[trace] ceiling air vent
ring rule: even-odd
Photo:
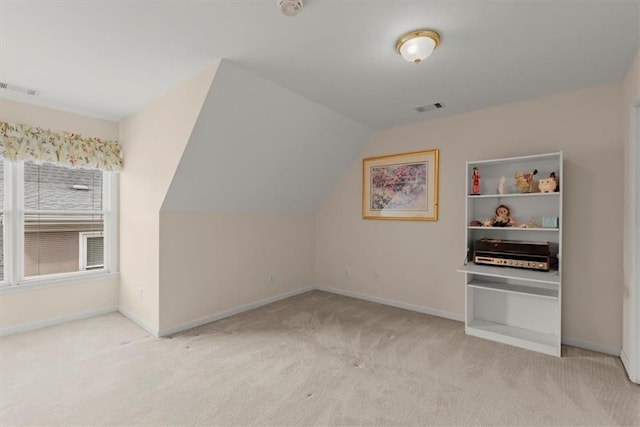
[[[0,89],[3,89],[11,91],[25,94],[34,96],[38,94],[38,90],[31,89],[24,87],[8,83],[2,82],[0,82]]]
[[[421,113],[425,112],[434,111],[444,108],[444,104],[440,102],[436,102],[436,103],[420,106],[415,108],[416,111]]]

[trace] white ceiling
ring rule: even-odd
[[[180,1],[27,1],[0,1],[0,81],[40,90],[38,97],[28,97],[0,89],[1,97],[118,121],[181,83],[218,58],[226,58],[253,72],[359,122],[377,128],[452,114],[621,79],[638,49],[638,1],[513,0],[422,1],[306,0],[302,14],[292,18],[281,15],[274,0]],[[442,43],[430,58],[419,66],[404,61],[394,50],[396,39],[404,32],[421,28],[435,29],[441,33]],[[419,114],[412,108],[436,101],[444,102],[445,110]]]

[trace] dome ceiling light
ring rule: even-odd
[[[408,33],[399,38],[396,44],[396,49],[401,56],[407,61],[418,64],[428,57],[438,45],[440,41],[440,36],[437,32],[430,30],[416,30]]]

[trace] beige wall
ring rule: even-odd
[[[160,280],[161,284],[160,317],[161,330],[176,327],[182,324],[311,285],[314,267],[314,215],[310,213],[291,214],[281,213],[191,213],[162,211],[160,217]],[[273,272],[273,281],[269,284],[268,277]]]
[[[131,314],[153,331],[159,328],[159,218],[161,206],[210,86],[218,66],[217,62],[199,74],[120,123],[120,140],[123,146],[124,166],[120,179],[120,268],[121,274],[120,305],[126,312]]]
[[[14,293],[0,293],[0,328],[6,328],[22,324],[41,322],[60,317],[64,317],[93,310],[98,310],[118,306],[118,278],[100,281],[92,281],[84,283],[61,284],[54,287],[42,288]],[[22,123],[58,131],[67,131],[108,140],[118,140],[118,127],[117,123],[5,100],[0,100],[0,121]]]
[[[313,284],[315,252],[314,239],[314,211],[337,177],[335,171],[343,171],[374,132],[364,126],[277,85],[230,62],[222,60],[163,204],[160,221],[160,330],[166,333],[247,305],[296,292]],[[274,275],[273,283],[267,283],[270,272]]]
[[[621,120],[622,83],[606,85],[497,107],[461,115],[382,130],[362,151],[360,156],[335,186],[316,214],[316,278],[318,284],[412,304],[461,315],[464,308],[464,277],[455,270],[462,264],[465,254],[464,235],[465,161],[505,157],[563,150],[565,155],[564,198],[565,204],[564,229],[563,334],[577,340],[618,347],[621,343],[622,277],[623,136]],[[361,215],[361,161],[365,157],[429,149],[440,148],[440,219],[436,222],[413,222],[362,220]],[[352,277],[344,277],[345,267],[351,268]]]
[[[118,124],[115,122],[93,118],[51,109],[44,108],[3,99],[0,99],[0,121],[15,123],[21,123],[52,130],[57,132],[62,131],[74,132],[86,136],[96,137],[107,140],[118,140]]]
[[[1,294],[0,299],[0,329],[4,329],[62,318],[71,318],[75,315],[80,315],[87,312],[118,308],[118,278],[110,278],[103,280],[89,281],[71,284],[42,287],[13,293]]]
[[[626,355],[630,355],[630,350],[629,346],[631,339],[629,335],[630,331],[629,307],[630,305],[630,274],[628,262],[629,252],[630,217],[629,190],[629,182],[631,178],[629,174],[628,162],[625,162],[624,211],[624,258],[625,262],[624,275],[623,300],[623,339],[622,348]],[[629,69],[623,82],[622,128],[624,142],[625,158],[627,158],[630,144],[630,114],[634,103],[640,99],[640,50]],[[640,167],[640,159],[637,162]]]
[[[610,207],[623,206],[623,172],[624,142],[628,140],[628,101],[640,90],[638,57],[624,82],[576,91],[451,117],[382,130],[362,151],[315,214],[213,213],[160,212],[161,206],[218,66],[216,64],[117,125],[113,123],[7,101],[0,102],[0,119],[105,138],[122,140],[126,165],[121,175],[120,226],[121,285],[117,279],[37,289],[32,291],[0,295],[0,328],[119,305],[153,329],[165,329],[315,283],[463,315],[463,276],[455,271],[464,257],[464,161],[565,150],[565,262],[563,318],[563,336],[610,346],[622,345],[621,315],[624,290],[622,268],[623,213]],[[361,158],[431,148],[440,148],[440,221],[433,223],[390,221],[365,221],[361,219]],[[351,268],[352,277],[344,277],[344,268]],[[267,283],[267,274],[274,273],[274,283]]]

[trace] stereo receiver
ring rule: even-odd
[[[479,240],[475,241],[473,251],[473,262],[477,264],[482,264],[530,269],[546,271],[550,271],[552,260],[550,253],[549,243],[543,242],[529,242],[484,238]]]

